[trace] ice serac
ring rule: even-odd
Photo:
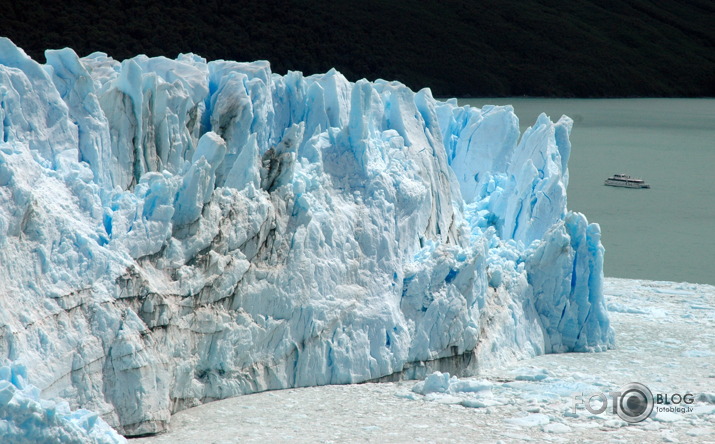
[[[544,114],[521,136],[512,107],[469,108],[435,100],[427,89],[415,93],[398,82],[350,82],[336,71],[305,77],[300,73],[272,74],[267,63],[208,62],[191,54],[172,59],[139,56],[120,63],[99,52],[80,59],[72,50],[48,51],[46,66],[37,64],[5,38],[0,41],[0,361],[23,368],[44,399],[65,399],[71,407],[92,410],[126,436],[165,430],[172,412],[212,400],[269,389],[423,376],[436,370],[465,375],[519,357],[548,352],[604,350],[614,344],[601,291],[603,254],[598,226],[565,208],[571,120],[565,117],[554,123]]]
[[[16,443],[20,442],[47,443],[126,444],[127,440],[121,436],[95,413],[82,409],[72,411],[67,401],[53,401],[40,399],[40,390],[27,382],[27,369],[22,365],[0,366],[0,435],[5,443]]]

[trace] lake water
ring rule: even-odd
[[[604,270],[605,276],[715,284],[715,99],[579,99],[484,98],[480,99],[460,99],[458,103],[480,107],[486,104],[513,105],[523,130],[534,123],[539,113],[544,112],[555,121],[564,113],[575,120],[571,135],[572,151],[569,166],[568,209],[585,213],[590,222],[599,222],[603,233],[602,242],[606,249]],[[644,179],[653,187],[647,190],[616,188],[602,185],[605,178],[620,172]]]

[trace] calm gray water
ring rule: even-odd
[[[571,135],[572,153],[569,164],[568,208],[584,213],[590,221],[599,223],[603,233],[602,242],[606,249],[604,272],[605,276],[715,284],[715,99],[541,99],[521,98],[489,99],[460,99],[459,103],[480,107],[486,104],[513,105],[523,130],[534,123],[539,113],[544,112],[555,121],[564,113],[574,119],[574,127]],[[653,187],[648,190],[626,189],[603,186],[603,181],[612,174],[621,172],[644,179]]]

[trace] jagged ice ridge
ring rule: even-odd
[[[603,249],[598,225],[565,208],[572,121],[564,116],[555,124],[544,114],[522,135],[512,107],[458,107],[455,101],[436,101],[427,88],[416,93],[398,82],[349,82],[337,71],[305,77],[301,73],[273,74],[267,62],[206,61],[196,55],[180,55],[176,60],[138,56],[120,63],[99,52],[80,59],[71,49],[46,51],[47,64],[39,65],[7,39],[0,40],[0,364],[20,366],[44,398],[66,399],[72,407],[93,410],[125,436],[164,431],[173,412],[212,400],[269,389],[423,376],[437,370],[465,376],[514,358],[552,352],[605,350],[614,344],[602,293]]]

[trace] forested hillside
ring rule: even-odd
[[[301,70],[307,75],[335,67],[350,79],[398,79],[414,89],[430,86],[436,96],[515,96],[520,95],[574,97],[643,96],[715,96],[715,3],[711,0],[668,1],[626,0],[474,0],[470,1],[330,0],[273,0],[249,2],[214,0],[173,2],[123,0],[46,2],[15,0],[5,3],[0,14],[0,35],[7,36],[41,62],[45,48],[73,47],[81,56],[100,50],[120,60],[140,53],[173,57],[182,52],[194,52],[208,59],[270,60],[274,71]]]

